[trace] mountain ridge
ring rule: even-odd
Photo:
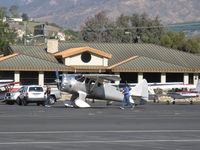
[[[2,0],[0,2],[0,6],[6,5],[7,6],[11,5],[16,4],[20,6],[20,11],[28,14],[32,18],[37,21],[46,22],[52,23],[53,22],[65,28],[76,29],[78,30],[83,25],[85,20],[89,17],[91,17],[101,11],[105,11],[111,19],[115,19],[117,17],[121,14],[130,15],[134,13],[138,13],[141,14],[145,12],[152,18],[159,16],[162,21],[162,23],[167,24],[175,23],[179,22],[196,21],[200,21],[200,5],[199,0],[138,0],[41,0]]]

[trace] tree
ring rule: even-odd
[[[21,16],[24,22],[25,21],[29,21],[29,18],[27,14],[25,13],[24,12]]]
[[[0,17],[2,20],[5,16],[6,18],[7,12],[7,8],[5,7],[0,7]]]
[[[89,41],[108,42],[112,41],[111,30],[113,29],[114,25],[115,24],[111,21],[110,20],[107,15],[104,11],[103,11],[93,16],[95,17],[89,18],[85,21],[85,25],[83,26],[81,30],[83,38],[85,41]]]
[[[0,54],[8,55],[10,53],[9,50],[9,45],[12,41],[13,43],[13,32],[9,29],[9,25],[7,23],[3,23],[3,17],[5,17],[6,13],[6,9],[4,8],[0,8],[1,15],[0,16],[0,21],[1,19],[0,24]]]
[[[117,19],[115,23],[117,32],[117,36],[118,40],[117,41],[125,43],[129,42],[132,43],[136,36],[136,29],[134,28],[132,28],[132,23],[130,19],[130,16],[126,16],[123,14],[121,14]]]
[[[140,15],[138,14],[134,14],[130,16],[129,16],[122,14],[115,20],[117,21],[110,21],[110,20],[105,12],[101,12],[99,13],[93,17],[86,20],[85,25],[82,29],[83,36],[87,41],[91,41],[112,42],[126,42],[124,43],[132,42],[130,43],[137,42],[138,42],[141,38],[142,42],[149,43],[154,43],[159,44],[160,42],[160,38],[163,32],[163,27],[160,20],[159,21],[159,16],[154,19],[150,19],[147,14],[144,13]]]
[[[70,30],[64,30],[64,32],[66,36],[66,40],[69,41],[76,41],[77,42],[81,40],[82,38],[81,32]]]
[[[181,50],[179,51],[183,51],[193,53],[200,53],[200,37],[188,39],[186,39],[185,34],[182,32],[177,32],[169,31],[165,33],[161,36],[161,45],[171,48]]]
[[[7,27],[9,27],[8,24],[7,24],[0,22],[0,54],[2,54],[6,55],[10,54],[9,47],[9,45],[12,41],[13,43],[13,32]]]
[[[200,53],[200,44],[198,40],[194,38],[190,39],[189,39],[182,45],[181,50],[184,51],[192,53]]]
[[[11,13],[11,17],[19,17],[18,11],[19,7],[16,5],[12,5],[11,7],[10,5],[9,12]]]

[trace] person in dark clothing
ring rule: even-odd
[[[47,104],[49,104],[49,99],[51,91],[51,88],[49,87],[47,87],[47,90],[45,92],[46,97],[45,106],[47,107],[51,107]]]

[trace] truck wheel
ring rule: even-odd
[[[53,96],[49,96],[48,100],[48,104],[52,105],[56,102],[56,98]]]
[[[20,98],[18,97],[16,101],[16,102],[18,105],[22,105],[22,102]]]

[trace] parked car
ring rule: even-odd
[[[57,100],[61,98],[61,94],[60,90],[51,90],[50,96],[48,98],[48,102],[50,105],[54,104]]]
[[[14,104],[15,102],[19,105],[27,105],[29,103],[37,103],[37,105],[45,105],[46,98],[47,98],[45,94],[45,90],[42,86],[38,85],[28,85],[30,86],[25,86],[21,87],[18,91],[12,92],[7,92],[4,99],[7,104]],[[52,90],[48,99],[49,104],[54,104],[57,100],[61,98],[61,94],[59,90]]]
[[[45,103],[45,95],[43,87],[38,85],[30,85],[28,86],[24,86],[22,91],[19,96],[19,100],[21,104],[25,106],[29,103],[37,103],[37,105],[41,105],[40,104],[44,105]]]
[[[21,92],[22,92],[22,88],[15,88],[15,90],[10,90],[10,91],[5,93],[4,100],[5,103],[8,104],[13,105],[15,102],[19,104],[18,98]]]

